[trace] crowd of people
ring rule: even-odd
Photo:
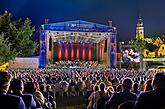
[[[54,109],[58,107],[58,103],[55,102],[58,97],[77,96],[83,96],[86,100],[86,109],[165,109],[165,72],[141,71],[121,69],[109,69],[74,68],[47,68],[45,69],[21,69],[11,70],[7,72],[0,72],[0,107],[4,107],[4,109],[21,109]]]
[[[47,68],[98,68],[101,64],[98,63],[98,61],[82,61],[76,60],[72,61],[68,60],[69,61],[58,61],[53,64],[48,64]]]

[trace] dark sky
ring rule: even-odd
[[[145,36],[151,37],[152,36],[165,34],[165,0],[0,0],[0,14],[1,14],[6,10],[7,10],[11,13],[13,18],[16,19],[29,17],[32,21],[32,24],[36,27],[36,31],[40,25],[44,23],[44,19],[48,18],[50,23],[73,20],[83,20],[104,24],[109,24],[107,23],[108,19],[113,21],[113,25],[117,27],[118,33],[118,40],[127,40],[131,39],[135,37],[135,29],[139,13],[142,18],[144,22],[145,32]]]

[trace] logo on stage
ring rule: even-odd
[[[87,24],[68,24],[68,28],[71,30],[81,30],[79,29],[84,30],[93,29],[93,25]]]

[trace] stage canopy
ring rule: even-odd
[[[54,38],[57,42],[66,42],[81,43],[79,42],[88,43],[97,43],[104,39],[108,38],[109,37],[109,33],[114,31],[115,29],[115,27],[112,27],[105,25],[89,22],[80,20],[77,20],[73,21],[63,22],[57,23],[45,24],[41,26],[43,30],[49,31],[48,34]]]
[[[109,64],[111,64],[110,67],[116,66],[116,39],[117,31],[115,27],[100,24],[79,20],[74,20],[76,21],[71,21],[56,23],[45,24],[41,25],[40,34],[40,54],[39,65],[42,69],[43,68],[52,60],[54,55],[52,55],[57,52],[60,58],[61,57],[68,57],[66,56],[72,57],[76,60],[79,56],[80,58],[84,56],[85,60],[87,56],[88,58],[92,56],[92,53],[96,54],[97,60],[105,61]],[[56,43],[58,47],[54,47],[54,48],[58,48],[55,53],[54,51],[53,46],[54,43]],[[81,55],[84,53],[84,55],[80,56],[81,53]],[[91,47],[92,49],[93,46],[93,52],[92,51]],[[92,45],[92,48],[91,46],[90,46],[88,45]],[[84,49],[85,53],[83,50]],[[69,58],[64,58],[67,59]]]

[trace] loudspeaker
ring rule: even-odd
[[[104,52],[107,52],[107,38],[105,41]]]
[[[49,42],[49,51],[53,50],[52,49],[52,37],[50,35]]]

